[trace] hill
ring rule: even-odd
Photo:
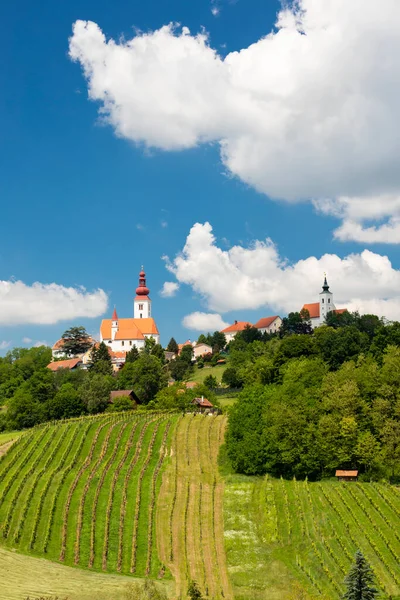
[[[39,427],[23,434],[0,460],[0,569],[8,574],[0,580],[0,597],[5,600],[15,600],[29,594],[67,594],[74,600],[81,585],[87,594],[84,598],[100,597],[104,590],[112,590],[107,598],[122,600],[127,583],[149,576],[163,584],[171,597],[186,597],[187,582],[194,578],[207,598],[284,600],[321,598],[335,600],[343,590],[343,580],[357,548],[361,549],[373,567],[384,598],[400,596],[400,573],[398,567],[400,552],[400,490],[384,484],[324,482],[313,483],[279,479],[250,477],[230,473],[220,449],[224,439],[226,417],[131,412],[78,419]]]

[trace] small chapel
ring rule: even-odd
[[[303,305],[302,310],[306,310],[309,312],[311,324],[313,328],[317,327],[325,322],[326,317],[329,312],[342,313],[348,310],[344,308],[340,309],[336,309],[333,299],[333,295],[328,284],[326,275],[325,274],[322,290],[319,295],[319,302],[306,304]]]
[[[133,305],[133,317],[127,318],[119,318],[115,306],[111,319],[103,319],[101,323],[100,332],[100,341],[105,343],[114,353],[126,353],[135,346],[139,349],[144,348],[146,338],[154,338],[157,344],[160,342],[160,335],[155,322],[152,316],[151,300],[149,296],[150,291],[146,284],[146,275],[142,267],[139,277],[139,285],[136,289],[136,294]]]

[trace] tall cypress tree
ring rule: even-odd
[[[355,561],[350,570],[345,580],[347,588],[342,600],[373,600],[378,597],[378,591],[374,584],[374,575],[371,567],[359,549],[355,556]]]

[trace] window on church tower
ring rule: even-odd
[[[330,298],[328,298],[328,303],[330,303]]]
[[[139,310],[143,310],[143,304],[139,304]]]
[[[122,346],[124,346],[124,341],[122,341]]]
[[[322,304],[324,304],[324,298],[322,298]]]

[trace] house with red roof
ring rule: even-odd
[[[325,323],[326,316],[331,312],[338,314],[345,312],[347,308],[337,309],[333,301],[333,294],[330,290],[326,276],[325,276],[322,290],[319,295],[319,302],[304,304],[301,310],[305,310],[309,312],[312,327],[314,328]]]
[[[268,334],[272,333],[276,333],[280,328],[282,324],[282,319],[278,316],[270,316],[268,317],[262,318],[253,326],[256,328],[262,333],[266,333]]]
[[[241,321],[237,321],[235,320],[234,324],[231,325],[224,329],[223,329],[221,333],[224,333],[226,338],[227,343],[228,343],[233,340],[237,333],[244,330],[245,328],[249,326],[251,327],[253,325],[249,322]]]
[[[158,344],[160,340],[160,335],[154,319],[152,315],[151,300],[149,296],[150,291],[146,284],[146,275],[142,268],[139,277],[139,285],[136,290],[136,297],[134,298],[133,317],[119,318],[115,307],[111,319],[103,319],[101,323],[100,332],[100,341],[104,342],[115,354],[123,353],[125,354],[135,346],[139,349],[145,348],[145,339],[152,337]]]

